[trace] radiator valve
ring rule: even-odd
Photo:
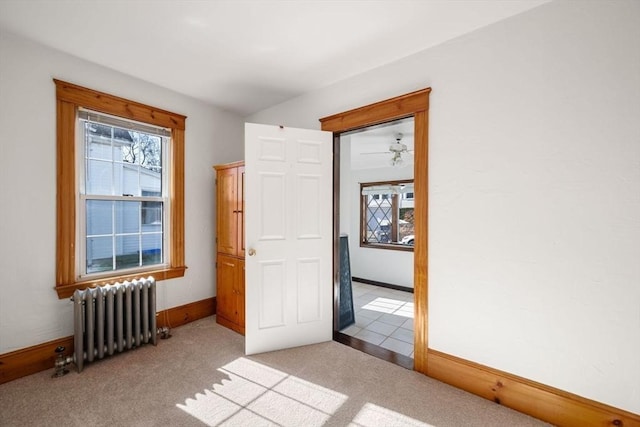
[[[73,362],[73,358],[71,356],[67,357],[64,356],[65,346],[60,346],[55,349],[55,353],[57,354],[55,361],[54,366],[55,371],[52,377],[60,377],[66,375],[70,370],[66,369],[69,364]]]
[[[157,329],[157,333],[160,337],[162,339],[167,339],[171,337],[170,330],[170,328],[166,326],[163,326]]]

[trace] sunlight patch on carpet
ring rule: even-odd
[[[217,370],[229,376],[219,384],[214,384],[211,390],[205,390],[186,400],[184,404],[177,403],[177,407],[208,425],[218,425],[222,424],[231,426],[262,425],[301,426],[322,426],[342,405],[347,400],[348,396],[320,386],[248,359],[241,357]]]
[[[402,414],[380,406],[370,403],[366,403],[350,424],[349,427],[377,427],[381,426],[390,427],[435,427]]]

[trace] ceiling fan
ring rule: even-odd
[[[401,132],[396,134],[396,143],[389,146],[389,151],[394,154],[390,160],[390,164],[393,166],[400,166],[403,164],[402,153],[408,153],[407,145],[401,142],[403,135]]]
[[[392,166],[401,166],[404,162],[402,155],[403,153],[407,153],[411,154],[411,150],[408,149],[407,145],[401,142],[404,135],[400,132],[395,133],[395,143],[390,144],[387,151],[368,152],[362,153],[366,155],[371,154],[380,154],[391,153],[392,156],[389,162]]]

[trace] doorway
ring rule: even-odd
[[[342,256],[348,256],[348,273],[341,271],[341,304],[339,336],[344,343],[367,352],[375,351],[369,347],[376,346],[375,352],[379,357],[412,369],[414,348],[413,255],[414,231],[414,188],[413,184],[414,144],[414,117],[409,117],[340,134],[340,224]],[[352,304],[343,304],[345,296]],[[341,259],[341,270],[347,261]],[[354,310],[351,316],[346,316],[348,310]]]
[[[414,359],[384,349],[380,350],[377,346],[364,345],[359,349],[398,364],[425,373],[427,368],[427,303],[428,289],[427,285],[428,215],[428,116],[430,88],[418,91],[356,109],[320,119],[323,129],[334,133],[334,248],[333,252],[334,278],[334,340],[350,345],[354,344],[351,339],[339,332],[338,316],[340,305],[340,216],[340,134],[404,118],[414,117],[414,177],[415,205],[414,218],[415,225],[413,250],[414,256],[413,266],[414,312]]]

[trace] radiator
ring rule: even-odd
[[[73,359],[79,373],[83,370],[84,362],[90,362],[110,356],[150,342],[157,345],[156,316],[156,285],[153,277],[144,279],[76,291],[71,299],[74,303],[74,350]]]

